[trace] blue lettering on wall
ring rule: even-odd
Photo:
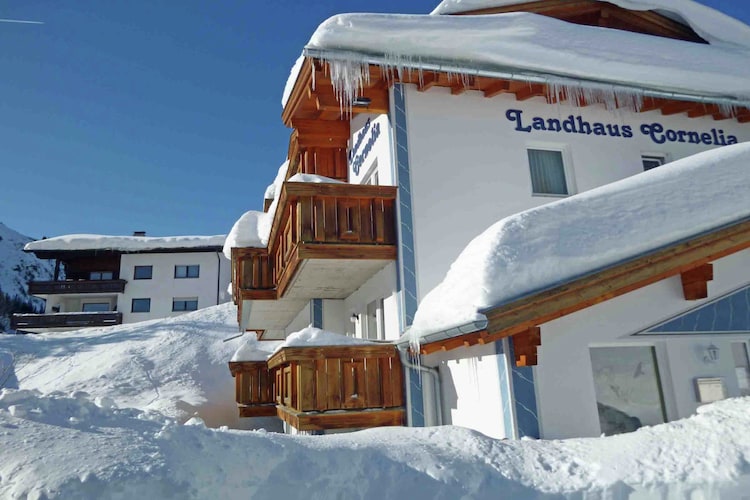
[[[358,133],[354,145],[349,151],[348,158],[355,175],[359,175],[363,164],[371,151],[381,132],[379,123],[372,124],[370,118]],[[364,141],[369,131],[370,135],[366,142]],[[357,152],[364,142],[361,152]]]
[[[521,132],[529,133],[533,130],[560,133],[591,135],[615,137],[629,139],[634,137],[634,129],[629,125],[609,124],[585,121],[581,116],[570,115],[564,120],[553,118],[546,119],[537,115],[525,121],[522,110],[510,109],[506,111],[506,118],[515,125],[514,130]],[[725,135],[724,130],[712,128],[710,132],[702,132],[683,130],[666,129],[662,124],[656,122],[641,125],[640,132],[651,139],[655,144],[662,144],[669,142],[724,146],[739,143],[738,138],[733,135]]]

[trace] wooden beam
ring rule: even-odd
[[[482,338],[482,334],[487,332],[482,331],[443,340],[426,344],[420,346],[420,354],[427,355],[440,351],[447,351],[462,347],[469,347],[473,345],[479,344]]]
[[[403,408],[361,411],[346,411],[338,413],[306,413],[298,412],[285,406],[277,406],[277,416],[285,422],[298,430],[303,431],[335,429],[349,429],[391,426],[403,426],[405,412]]]
[[[681,273],[681,279],[685,300],[694,300],[703,299],[708,297],[708,281],[713,280],[713,265],[709,263]]]
[[[495,340],[522,332],[527,329],[592,306],[703,265],[734,253],[750,248],[750,221],[745,221],[644,256],[614,267],[582,277],[568,283],[505,305],[499,306],[487,312],[489,338]]]
[[[513,336],[513,342],[514,354],[516,366],[522,367],[525,366],[535,366],[537,363],[537,347],[541,345],[541,329],[538,327],[531,327],[526,330]]]
[[[438,83],[440,75],[435,72],[430,72],[432,73],[423,74],[421,81],[417,83],[417,90],[420,92],[424,92],[428,90]]]
[[[277,416],[277,409],[275,404],[264,404],[262,405],[238,405],[239,413],[240,418],[269,417],[273,417]]]
[[[484,97],[489,98],[493,97],[499,94],[509,92],[510,88],[510,82],[506,80],[500,80],[492,82],[483,89],[483,93]]]
[[[545,85],[528,82],[511,82],[510,92],[514,93],[518,101],[524,101],[536,96],[546,96],[547,93]]]
[[[684,101],[667,101],[660,107],[661,114],[666,116],[678,114],[690,111],[697,108],[700,109],[700,103]]]

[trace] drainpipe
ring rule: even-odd
[[[216,305],[219,305],[220,292],[221,274],[221,258],[219,252],[216,252],[218,268],[217,271],[217,276],[216,299]]]
[[[423,366],[419,364],[415,364],[409,361],[408,349],[406,344],[397,345],[397,349],[402,365],[410,369],[413,369],[432,376],[434,380],[434,384],[436,415],[437,424],[438,426],[442,425],[442,401],[440,377],[438,368],[434,368]]]

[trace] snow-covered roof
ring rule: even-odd
[[[409,336],[416,338],[485,319],[481,311],[557,285],[738,221],[750,218],[750,206],[747,195],[750,191],[750,142],[701,153],[617,182],[502,219],[470,242],[451,266],[444,280],[424,297],[420,304]]]
[[[750,47],[750,27],[740,21],[711,8],[691,0],[605,0],[607,2],[629,10],[640,11],[652,10],[682,24],[690,26],[697,34],[710,43],[726,43]],[[531,0],[443,0],[430,14],[452,14],[490,8],[511,6],[527,3]]]
[[[266,199],[273,200],[267,212],[255,211],[249,211],[245,213],[236,221],[225,240],[223,252],[226,257],[231,259],[231,251],[232,247],[243,248],[267,248],[274,218],[279,201],[279,198],[288,166],[288,161],[280,166],[275,182],[266,189]],[[289,178],[288,182],[321,183],[343,183],[339,180],[312,174],[302,174],[298,173]]]
[[[398,15],[388,14],[343,14],[332,17],[318,27],[305,49],[305,54],[331,62],[332,76],[338,95],[353,95],[368,75],[367,64],[377,64],[393,69],[409,68],[486,75],[500,78],[535,81],[581,88],[612,87],[638,95],[644,93],[665,97],[722,100],[750,101],[750,51],[736,46],[698,44],[618,30],[579,25],[531,13],[517,12],[504,14],[469,16]]]
[[[279,345],[281,341],[264,341],[262,342],[255,339],[251,339],[244,342],[235,352],[230,360],[232,362],[255,362],[267,360]]]
[[[203,236],[180,236],[158,237],[116,236],[89,234],[71,234],[30,242],[25,245],[24,250],[33,252],[44,251],[101,251],[138,252],[185,249],[201,249],[217,247],[221,248],[224,243],[225,235]]]

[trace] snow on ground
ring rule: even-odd
[[[220,247],[224,244],[225,235],[204,236],[180,236],[158,237],[118,236],[87,234],[71,234],[30,242],[25,247],[26,251],[114,250],[119,251],[143,251],[159,249],[178,249],[189,248]]]
[[[618,92],[640,95],[638,89],[721,98],[730,96],[740,100],[750,99],[750,55],[746,49],[735,46],[697,44],[625,31],[578,25],[535,14],[520,12],[504,14],[473,16],[399,15],[393,14],[343,14],[332,17],[318,27],[305,48],[305,54],[331,61],[331,76],[338,94],[350,102],[368,73],[366,63],[379,64],[394,70],[409,68],[471,74],[486,72],[523,80],[534,76],[575,94],[575,88],[593,91],[590,100],[597,92],[613,94],[612,85],[620,86]],[[614,102],[614,97],[610,95],[606,98],[588,102]]]
[[[221,340],[236,333],[235,308],[227,304],[173,318],[93,330],[32,336],[0,336],[0,416],[0,499],[72,498],[81,499],[147,498],[362,499],[403,498],[421,499],[546,498],[739,498],[750,490],[750,398],[728,400],[701,408],[695,417],[614,437],[551,441],[499,441],[459,427],[423,428],[386,428],[326,436],[297,436],[207,427],[201,419],[219,421],[217,408],[225,406],[235,414],[233,381],[225,364],[238,344]]]
[[[425,296],[420,304],[409,335],[413,338],[484,319],[480,311],[556,285],[659,248],[750,217],[750,204],[747,197],[750,187],[747,165],[750,161],[750,142],[700,153],[640,174],[502,219],[470,242],[452,265],[443,281]]]
[[[228,425],[233,427],[241,425],[234,400],[234,381],[226,365],[237,346],[237,341],[225,342],[221,340],[237,335],[236,308],[231,304],[223,304],[172,318],[70,332],[32,335],[0,335],[0,386],[50,392],[54,391],[87,393],[91,398],[110,398],[119,406],[158,411],[181,422],[197,414],[211,426]],[[11,358],[15,362],[8,368]]]
[[[263,432],[205,428],[197,418],[181,426],[158,414],[132,409],[118,409],[81,395],[50,394],[44,397],[32,391],[3,390],[0,394],[0,498],[72,498],[83,499],[138,498],[371,499],[394,498],[428,499],[641,498],[741,498],[750,488],[750,398],[723,401],[704,408],[693,418],[614,437],[557,441],[499,441],[459,427],[425,428],[384,428],[327,436],[293,436]]]
[[[625,9],[638,11],[653,10],[684,24],[691,26],[695,32],[711,43],[727,43],[746,46],[750,46],[750,27],[740,21],[711,8],[691,0],[605,0]],[[502,7],[528,3],[528,0],[443,0],[430,14],[449,14],[496,7]]]

